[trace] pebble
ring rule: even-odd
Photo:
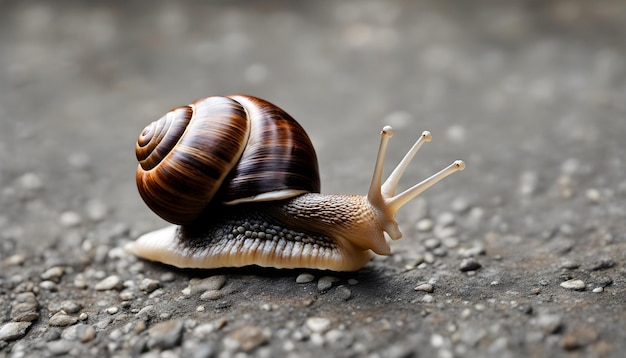
[[[429,294],[426,294],[422,297],[421,301],[425,303],[430,303],[434,302],[434,298],[433,296]]]
[[[566,260],[561,263],[560,267],[564,269],[572,270],[577,269],[580,267],[580,263],[570,260]]]
[[[451,206],[452,210],[458,213],[463,213],[467,212],[470,208],[471,207],[469,202],[467,199],[460,197],[456,197],[451,204]]]
[[[602,199],[602,195],[600,191],[599,190],[594,188],[591,188],[586,191],[586,196],[590,203],[594,204],[598,204]]]
[[[553,314],[541,314],[535,319],[535,324],[544,331],[549,334],[554,334],[559,332],[563,327],[562,319],[560,316]]]
[[[115,275],[111,275],[100,281],[94,286],[95,290],[100,291],[110,290],[117,289],[121,289],[123,284],[122,281],[119,276]]]
[[[333,283],[337,282],[340,280],[336,277],[330,276],[324,276],[319,279],[317,284],[317,288],[319,292],[323,292],[328,290],[332,287]]]
[[[335,297],[339,299],[339,300],[346,301],[350,299],[352,295],[352,294],[351,290],[347,287],[343,285],[341,285],[336,288],[335,293]]]
[[[159,288],[160,288],[160,281],[153,279],[148,278],[144,278],[139,284],[139,289],[147,293],[150,293],[154,291]]]
[[[77,213],[73,211],[67,211],[62,213],[59,219],[60,223],[63,227],[69,228],[79,226],[82,220],[81,216]]]
[[[614,260],[610,259],[601,259],[593,264],[590,269],[592,271],[596,271],[608,269],[614,267],[616,264]]]
[[[429,238],[424,241],[424,247],[428,250],[432,250],[439,247],[441,244],[441,240],[437,238]]]
[[[154,349],[156,348],[165,350],[170,349],[179,345],[181,341],[183,332],[184,325],[182,320],[172,320],[159,323],[149,329],[148,334],[149,338],[147,343],[148,349]]]
[[[79,312],[82,307],[80,304],[74,301],[70,300],[63,300],[65,301],[57,302],[52,302],[48,305],[48,309],[49,311],[54,313],[58,312],[62,310],[69,314],[73,314]]]
[[[12,341],[20,338],[25,335],[27,331],[32,324],[32,322],[9,322],[5,324],[0,328],[0,341]]]
[[[96,332],[93,326],[81,323],[67,328],[62,332],[61,337],[68,340],[77,340],[84,343],[92,340],[96,337]]]
[[[441,227],[445,227],[453,225],[455,222],[455,216],[453,213],[449,212],[443,212],[437,216],[437,225]]]
[[[459,267],[460,271],[465,272],[471,271],[475,271],[481,268],[482,266],[478,261],[473,258],[470,257],[462,260]]]
[[[238,346],[241,350],[245,352],[249,352],[258,347],[267,343],[271,337],[271,331],[262,329],[256,326],[243,326],[232,333],[229,337],[232,341],[236,342],[235,346]]]
[[[561,287],[566,289],[573,290],[581,291],[585,289],[585,284],[582,280],[578,279],[573,279],[562,282],[560,285]]]
[[[309,273],[302,273],[296,277],[296,283],[300,283],[300,284],[304,283],[308,283],[313,281],[315,279],[314,275],[313,275]]]
[[[48,280],[40,282],[39,287],[42,289],[53,292],[57,290],[57,284],[53,281]]]
[[[27,191],[35,191],[39,190],[43,188],[43,182],[41,178],[37,174],[33,173],[26,173],[17,179],[17,183],[19,186]]]
[[[22,292],[24,293],[17,294],[14,300],[11,310],[11,320],[19,322],[31,322],[37,320],[39,317],[38,311],[39,305],[35,295],[31,292]]]
[[[63,327],[72,325],[78,322],[78,318],[69,315],[64,311],[59,311],[51,317],[50,318],[48,323],[50,326],[54,326]]]
[[[216,300],[220,299],[224,297],[224,293],[218,290],[208,290],[206,291],[200,295],[200,300]]]
[[[433,220],[426,218],[418,221],[416,225],[417,230],[421,232],[427,232],[431,231],[434,226],[434,224]]]
[[[41,274],[40,277],[44,280],[50,280],[58,283],[65,272],[64,268],[60,266],[56,266],[50,268]]]
[[[592,292],[595,293],[601,293],[605,290],[604,289],[603,287],[597,287],[593,289]]]
[[[135,316],[138,318],[145,320],[149,320],[150,319],[156,315],[156,312],[153,305],[147,305],[137,312]]]
[[[202,279],[190,279],[189,284],[190,294],[194,294],[207,291],[208,290],[220,290],[224,285],[226,280],[225,276],[221,275],[215,275],[217,276],[212,276]]]
[[[85,210],[87,217],[91,220],[96,222],[101,221],[106,218],[106,216],[108,213],[108,209],[106,205],[97,199],[93,199],[86,203]]]
[[[306,320],[305,324],[307,328],[309,328],[312,332],[319,333],[324,333],[330,328],[331,322],[329,319],[321,317],[311,317]]]
[[[4,260],[3,265],[8,267],[21,265],[25,262],[26,258],[24,255],[19,254],[15,254],[11,256]]]
[[[434,288],[432,284],[426,283],[424,283],[419,285],[414,288],[415,291],[419,291],[431,293],[434,292]]]
[[[119,310],[119,308],[115,306],[110,306],[112,307],[108,307],[106,310],[108,314],[116,314]]]

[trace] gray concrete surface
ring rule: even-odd
[[[0,1],[0,356],[17,357],[54,355],[244,357],[315,356],[424,357],[621,356],[626,348],[626,267],[626,8],[626,1],[479,1],[151,2]],[[382,125],[391,124],[397,129],[388,155],[397,161],[423,129],[432,131],[434,140],[421,151],[402,182],[406,187],[455,159],[465,159],[468,168],[433,188],[397,216],[406,238],[392,244],[393,256],[376,258],[358,273],[346,274],[308,270],[234,270],[188,271],[137,260],[120,249],[142,233],[165,226],[140,200],[134,185],[134,142],[143,127],[172,108],[210,94],[247,93],[269,100],[292,114],[308,131],[318,151],[324,193],[366,193]],[[459,268],[469,258],[482,266],[466,273]]]

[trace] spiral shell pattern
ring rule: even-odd
[[[265,194],[279,192],[278,198],[284,198],[306,192],[319,192],[320,186],[316,154],[309,138],[300,125],[288,114],[270,103],[254,97],[239,95],[224,97],[214,96],[198,100],[190,105],[175,108],[158,120],[150,124],[141,132],[136,145],[136,155],[139,162],[136,173],[137,186],[141,197],[153,211],[167,221],[177,224],[190,224],[200,216],[207,206],[214,203],[214,198],[221,203],[235,203],[259,200],[269,200],[273,196]]]

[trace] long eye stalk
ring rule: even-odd
[[[399,239],[402,235],[394,219],[395,215],[400,208],[421,193],[454,172],[465,169],[465,163],[459,159],[437,173],[397,195],[395,193],[399,182],[406,169],[417,152],[425,142],[429,142],[432,138],[431,132],[424,131],[409,151],[392,172],[386,181],[382,184],[382,177],[385,157],[389,140],[393,135],[393,129],[389,126],[385,126],[381,132],[381,140],[371,183],[367,197],[370,204],[378,215],[382,227],[389,235],[393,239]]]

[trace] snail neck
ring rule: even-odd
[[[370,250],[381,255],[390,255],[390,248],[385,239],[378,212],[372,207],[366,197],[356,195],[330,194],[322,194],[308,193],[283,202],[275,207],[279,211],[278,215],[290,226],[297,227],[303,230],[315,232],[338,239],[341,244],[347,247],[352,247],[362,250]]]

